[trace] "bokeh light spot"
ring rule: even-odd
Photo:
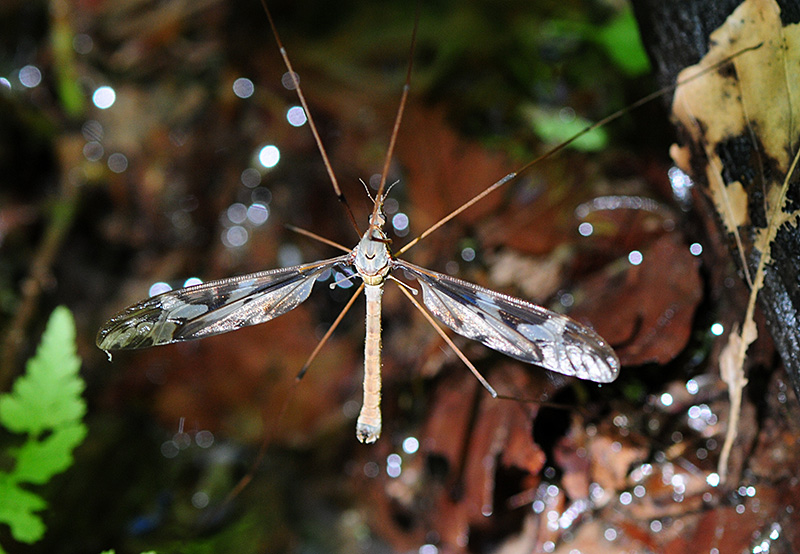
[[[259,152],[258,157],[260,163],[266,168],[272,168],[276,166],[280,159],[280,151],[276,146],[272,145],[267,145],[262,148]]]
[[[92,96],[92,101],[97,108],[102,109],[108,109],[116,102],[116,93],[114,89],[109,86],[101,86],[95,90]]]

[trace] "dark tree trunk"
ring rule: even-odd
[[[717,208],[719,229],[731,240],[734,255],[744,245],[742,256],[737,259],[741,269],[754,276],[762,256],[768,256],[764,271],[764,285],[757,296],[769,329],[796,392],[800,398],[800,233],[797,214],[800,209],[800,188],[797,177],[793,177],[780,209],[783,218],[767,248],[758,248],[757,237],[768,232],[770,211],[762,209],[769,206],[770,192],[782,188],[789,164],[798,149],[798,129],[796,121],[800,115],[800,106],[791,107],[790,98],[800,98],[796,93],[800,79],[800,62],[785,45],[797,40],[796,31],[789,26],[800,22],[800,2],[795,0],[778,1],[780,11],[770,32],[755,38],[746,32],[738,36],[739,48],[763,42],[762,55],[771,47],[778,57],[759,62],[761,66],[773,64],[781,72],[783,83],[788,91],[796,91],[776,109],[785,109],[787,114],[780,125],[771,128],[752,115],[755,109],[771,110],[770,100],[755,94],[747,99],[748,85],[737,82],[730,90],[745,97],[746,108],[743,112],[747,118],[744,131],[713,139],[706,134],[706,126],[729,114],[702,113],[695,123],[703,131],[693,136],[682,128],[681,135],[691,159],[692,177],[711,197],[713,187],[718,186],[717,194],[731,190],[732,183],[746,192],[745,223],[737,226],[741,239],[737,246],[731,225],[725,226],[726,217]],[[700,61],[710,50],[710,36],[741,4],[730,0],[633,0],[634,8],[643,39],[662,84],[673,84],[683,69]],[[708,178],[708,157],[713,157],[721,167],[715,170],[721,177],[719,185]],[[770,151],[768,144],[775,141],[779,136],[787,155],[783,158]],[[772,2],[750,0],[760,10],[776,12]],[[739,78],[739,68],[734,60],[733,71],[727,70],[734,80]],[[738,11],[734,23],[743,25],[747,18]]]

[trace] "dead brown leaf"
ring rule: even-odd
[[[644,251],[641,265],[613,266],[586,281],[579,292],[583,300],[572,315],[580,320],[585,317],[593,322],[597,331],[615,347],[623,365],[638,365],[650,362],[665,363],[673,359],[686,345],[691,333],[695,310],[702,297],[702,289],[699,273],[699,260],[691,254],[679,236],[667,233]]]

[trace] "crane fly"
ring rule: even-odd
[[[613,382],[619,371],[619,362],[612,348],[592,330],[567,317],[521,299],[510,296],[446,275],[429,270],[392,256],[383,228],[384,218],[381,212],[370,220],[370,226],[351,253],[322,261],[209,282],[160,294],[132,306],[111,318],[99,331],[96,344],[103,350],[134,349],[185,341],[220,334],[267,321],[290,311],[308,298],[317,279],[329,269],[349,268],[362,280],[366,298],[366,318],[364,398],[356,429],[358,439],[371,444],[380,436],[381,300],[384,284],[392,271],[400,270],[416,279],[422,290],[424,306],[442,323],[457,333],[521,361],[538,365],[552,371],[601,383]],[[484,385],[496,396],[490,385],[480,376]]]
[[[128,307],[108,320],[97,333],[96,346],[105,351],[142,348],[186,341],[224,333],[268,321],[295,308],[308,298],[316,281],[330,269],[350,271],[347,279],[360,278],[363,282],[345,308],[364,290],[366,298],[366,325],[364,359],[363,403],[356,425],[356,438],[365,443],[375,442],[381,434],[381,299],[385,282],[393,277],[391,272],[401,272],[418,283],[427,314],[404,283],[400,288],[448,343],[493,396],[498,396],[496,392],[442,330],[437,321],[456,333],[518,360],[566,375],[600,383],[612,382],[619,375],[620,363],[612,348],[593,330],[567,317],[530,302],[417,266],[391,254],[389,239],[383,229],[385,218],[382,208],[386,197],[386,177],[409,88],[411,68],[410,62],[406,81],[367,229],[353,250],[325,241],[345,251],[344,255],[316,262],[213,281],[160,294]],[[297,79],[268,9],[264,5],[270,25],[322,156],[338,198],[343,202],[354,227],[358,228],[336,180]],[[461,206],[400,249],[397,254],[401,255],[422,239],[493,191],[516,178],[519,172],[507,175]],[[537,162],[543,156],[525,166],[520,172]],[[607,123],[608,117],[591,128]]]

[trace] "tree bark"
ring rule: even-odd
[[[711,34],[723,24],[737,26],[741,32],[731,41],[732,49],[763,43],[756,54],[759,77],[747,81],[749,52],[734,60],[729,68],[719,67],[720,83],[734,83],[720,93],[718,103],[707,111],[693,107],[689,123],[679,123],[679,133],[684,142],[683,151],[691,176],[712,199],[718,213],[717,223],[722,233],[730,240],[732,252],[751,286],[759,287],[756,279],[762,258],[763,286],[758,293],[758,302],[765,315],[767,326],[785,365],[796,394],[800,397],[800,184],[794,176],[785,187],[785,178],[798,147],[800,104],[792,106],[792,100],[800,99],[800,61],[793,45],[799,42],[800,1],[749,0],[741,4],[734,0],[633,0],[634,10],[639,23],[642,37],[662,84],[671,85],[686,67],[697,63],[727,39]],[[726,102],[732,95],[740,104],[740,124],[731,124],[726,133],[716,134],[713,129],[720,120],[732,116]],[[723,211],[719,199],[740,199],[732,204],[739,218]],[[775,17],[761,20],[759,15],[770,13]],[[768,68],[776,70],[771,75],[764,72]],[[768,236],[764,244],[758,241]]]

